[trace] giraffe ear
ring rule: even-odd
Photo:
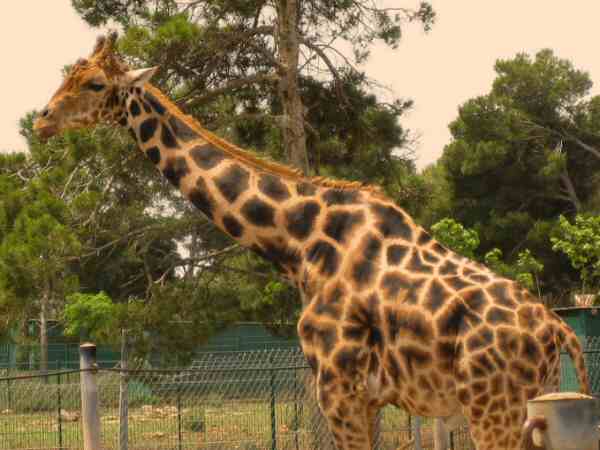
[[[142,87],[145,83],[149,81],[158,69],[158,66],[134,70],[126,72],[125,77],[127,84],[134,86]]]

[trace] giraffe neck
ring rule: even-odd
[[[300,248],[288,245],[308,233],[306,219],[314,219],[320,207],[316,203],[307,205],[301,202],[303,196],[314,194],[317,188],[309,183],[288,179],[257,167],[253,164],[207,141],[199,132],[189,125],[189,121],[179,109],[155,88],[146,84],[146,88],[131,88],[126,92],[126,115],[119,123],[127,126],[137,141],[140,148],[170,182],[210,220],[242,245],[256,252],[279,265],[288,276],[295,279],[300,262]]]

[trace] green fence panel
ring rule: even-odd
[[[0,367],[12,367],[16,364],[15,357],[15,348],[13,344],[9,343],[0,343]]]

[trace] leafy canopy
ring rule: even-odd
[[[550,239],[553,245],[552,248],[565,254],[568,258],[574,268],[580,271],[584,290],[586,289],[600,288],[600,216],[588,215],[577,215],[574,220],[574,223],[569,222],[562,214],[559,219],[557,232]]]
[[[532,291],[536,286],[539,292],[538,276],[543,270],[543,264],[533,257],[529,249],[525,249],[519,253],[516,261],[511,264],[504,261],[502,251],[498,248],[494,248],[486,253],[483,258],[486,265],[491,269],[499,274],[515,280]],[[444,218],[431,227],[432,233],[436,239],[456,252],[469,258],[477,259],[476,252],[480,244],[479,236],[476,230],[466,228],[461,224],[450,218]]]
[[[470,258],[474,258],[474,251],[478,248],[480,243],[478,233],[474,230],[468,229],[451,218],[445,218],[433,225],[431,229],[436,239],[459,254]]]
[[[579,283],[580,272],[552,248],[550,238],[560,216],[570,219],[581,213],[596,215],[600,212],[600,145],[599,97],[590,95],[592,84],[589,74],[575,67],[571,61],[559,57],[546,48],[534,55],[518,54],[513,58],[497,61],[495,65],[496,77],[489,93],[469,100],[460,106],[458,116],[450,125],[452,140],[445,148],[436,170],[442,179],[428,179],[429,189],[448,193],[441,196],[445,201],[432,201],[425,220],[449,216],[468,227],[477,229],[481,241],[479,258],[497,247],[514,265],[523,249],[530,249],[544,268],[539,280],[545,291],[559,295]]]
[[[63,320],[66,324],[65,333],[68,336],[82,337],[99,342],[107,342],[114,341],[114,337],[119,335],[114,332],[117,328],[117,306],[108,295],[103,292],[96,294],[75,293],[67,296],[63,316]]]

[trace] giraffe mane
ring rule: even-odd
[[[184,113],[165,95],[156,87],[148,83],[145,88],[153,94],[165,107],[171,114],[175,115],[182,120],[192,129],[208,142],[214,145],[226,153],[239,160],[257,169],[289,178],[295,180],[306,181],[319,186],[342,190],[357,190],[366,191],[378,195],[384,195],[381,187],[357,181],[338,180],[321,176],[312,177],[306,176],[299,170],[258,155],[250,150],[243,149],[230,142],[216,135],[200,125],[196,119],[189,115]]]

